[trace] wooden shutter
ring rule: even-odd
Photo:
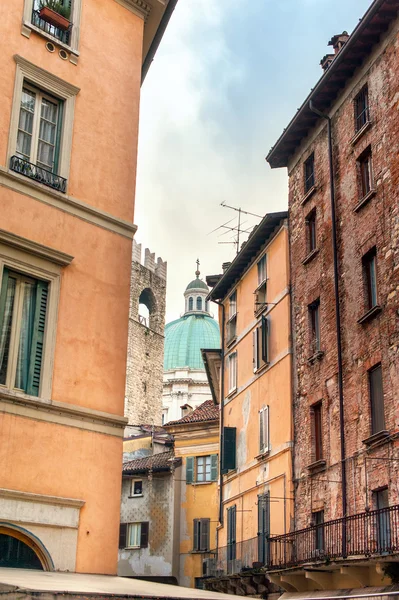
[[[236,428],[230,427],[225,427],[223,430],[223,444],[222,467],[224,472],[236,468]]]
[[[269,326],[268,319],[264,316],[262,316],[261,325],[261,341],[262,355],[262,359],[265,363],[269,363],[269,353],[268,349],[269,345]]]
[[[44,334],[45,330],[47,306],[48,292],[48,284],[44,282],[38,281],[36,291],[36,300],[31,348],[28,376],[27,388],[26,392],[31,395],[35,396],[39,395],[40,382],[44,345]]]
[[[263,416],[264,408],[262,408],[259,412],[259,449],[261,453],[263,452],[264,448],[264,421]]]
[[[3,275],[1,284],[0,297],[0,328],[2,327],[3,319],[4,319],[6,300],[7,295],[8,279],[8,271],[5,267],[3,270]]]
[[[140,547],[142,548],[146,548],[148,547],[149,527],[149,522],[142,522],[141,525],[141,530]]]
[[[197,552],[200,548],[199,543],[200,545],[199,534],[199,530],[200,520],[198,519],[194,519],[193,524],[193,550]]]
[[[125,523],[121,523],[120,525],[119,538],[119,549],[126,548],[127,542],[127,524]]]
[[[264,451],[268,451],[269,449],[269,406],[265,406],[263,410],[263,427],[264,441],[263,439],[264,447]]]
[[[209,537],[210,523],[210,519],[201,519],[200,522],[200,548],[198,548],[202,551],[206,551],[209,550]]]
[[[258,368],[258,330],[256,327],[253,333],[253,371],[256,372]]]
[[[211,456],[211,481],[217,481],[218,477],[217,469],[218,465],[218,455],[216,454],[212,455]]]
[[[194,479],[194,457],[187,457],[186,460],[186,483],[189,484],[193,483]]]

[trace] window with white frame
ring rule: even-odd
[[[263,315],[259,324],[253,331],[253,369],[255,373],[258,370],[269,363],[269,323],[268,319]]]
[[[141,480],[132,480],[131,483],[131,496],[142,496],[143,494],[143,481]]]
[[[234,352],[228,356],[228,371],[229,393],[233,392],[237,387],[237,352]]]
[[[254,312],[257,313],[263,311],[267,306],[266,302],[267,284],[267,258],[265,254],[257,263],[258,286],[255,292],[255,308]]]
[[[211,454],[206,456],[201,456],[197,457],[196,465],[197,469],[197,482],[211,481]]]
[[[227,332],[227,344],[235,339],[237,332],[237,293],[235,290],[229,297],[228,313]]]
[[[148,548],[149,528],[149,522],[137,522],[135,523],[126,523],[120,525],[120,531],[119,548]]]
[[[269,451],[270,447],[269,446],[269,406],[263,406],[259,412],[259,449],[260,453],[264,453]]]

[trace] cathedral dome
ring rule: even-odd
[[[186,291],[194,289],[203,289],[209,292],[209,289],[206,283],[197,277],[196,279],[191,281],[186,287]]]
[[[209,315],[203,313],[199,314],[191,313],[184,316],[166,325],[165,330],[165,339],[164,370],[168,370],[185,367],[192,369],[204,369],[201,353],[201,349],[212,349],[220,348],[220,335],[218,323]]]

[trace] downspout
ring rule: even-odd
[[[338,384],[340,419],[340,438],[341,460],[342,511],[343,520],[342,537],[342,557],[346,558],[346,525],[345,518],[347,514],[346,468],[345,453],[344,411],[343,375],[342,354],[341,326],[339,293],[339,280],[338,259],[337,236],[335,201],[335,193],[333,161],[332,124],[331,118],[314,107],[312,100],[310,100],[309,105],[310,110],[318,116],[327,120],[328,128],[328,142],[329,166],[331,213],[332,223],[332,244],[333,248],[334,280],[335,306],[337,348],[338,370]]]
[[[223,482],[222,461],[224,429],[224,390],[225,368],[225,356],[224,358],[225,350],[225,307],[223,303],[219,301],[213,300],[222,310],[222,323],[221,346],[221,375],[220,398],[220,437],[219,460],[219,479],[220,483],[219,488],[219,523],[223,526],[224,519],[223,508]]]

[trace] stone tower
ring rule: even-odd
[[[160,425],[162,420],[162,393],[164,338],[167,263],[158,258],[155,263],[155,255],[145,248],[144,265],[141,261],[142,247],[133,240],[130,301],[129,316],[129,332],[125,400],[125,415],[128,419],[129,425],[150,424]]]

